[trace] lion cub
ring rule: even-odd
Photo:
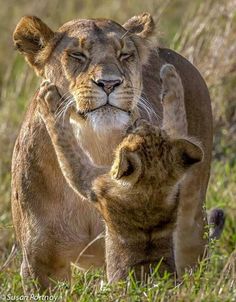
[[[138,120],[127,130],[127,134],[116,150],[114,162],[109,172],[105,168],[95,167],[80,147],[74,136],[69,120],[70,112],[65,113],[64,121],[56,121],[55,113],[60,97],[54,85],[46,83],[39,93],[40,110],[51,138],[64,176],[73,189],[79,194],[90,200],[100,212],[105,222],[106,228],[106,259],[108,281],[114,281],[126,277],[130,269],[134,270],[137,279],[141,280],[150,273],[151,268],[160,263],[159,273],[166,271],[172,273],[176,272],[173,250],[173,233],[175,229],[179,199],[179,181],[192,166],[203,160],[203,151],[197,144],[186,138],[187,124],[184,106],[184,98],[181,80],[173,66],[168,64],[162,67],[160,75],[163,87],[162,94],[163,114],[163,129],[158,128],[143,120]]]

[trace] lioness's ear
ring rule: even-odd
[[[113,179],[120,180],[124,180],[125,182],[134,184],[138,179],[141,173],[141,161],[139,157],[135,152],[131,151],[126,148],[122,147],[119,151],[112,166],[110,173]]]
[[[143,14],[136,16],[133,17],[126,22],[123,26],[123,27],[131,33],[133,33],[143,38],[146,38],[153,34],[153,33],[155,29],[155,24],[151,15],[147,13],[143,13]]]
[[[33,16],[24,16],[20,21],[16,27],[13,35],[13,39],[16,49],[23,53],[26,59],[30,65],[34,67],[39,74],[42,74],[43,62],[38,60],[39,53],[43,50],[49,41],[49,40],[53,38],[54,34],[52,30],[44,23],[38,18]]]
[[[193,165],[202,161],[204,156],[203,150],[197,145],[194,143],[188,140],[184,139],[178,139],[176,140],[175,141],[175,146],[177,147],[180,164],[184,169],[187,169]]]

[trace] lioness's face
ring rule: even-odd
[[[129,35],[125,36],[126,31],[120,26],[107,21],[99,21],[87,20],[85,21],[79,21],[71,27],[65,25],[66,36],[61,43],[65,44],[60,51],[55,50],[55,55],[60,58],[60,63],[62,66],[62,74],[66,79],[68,83],[68,90],[72,95],[75,102],[77,114],[81,115],[90,121],[93,126],[104,128],[104,126],[122,127],[128,123],[130,114],[135,108],[142,89],[141,70],[141,64],[136,45]]]
[[[112,129],[116,128],[121,129],[129,124],[130,117],[137,109],[137,103],[142,91],[142,65],[146,62],[150,51],[147,39],[154,27],[152,19],[148,14],[130,19],[123,27],[113,21],[104,19],[90,20],[74,20],[63,25],[57,32],[53,32],[40,20],[34,17],[23,18],[17,27],[14,36],[15,43],[19,50],[23,52],[28,60],[42,76],[54,82],[58,87],[65,100],[65,108],[70,105],[74,106],[75,114],[90,123],[95,130],[107,128]]]

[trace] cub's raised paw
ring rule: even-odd
[[[184,97],[183,94],[183,88],[181,79],[176,70],[174,66],[170,64],[166,64],[161,67],[160,74],[160,79],[162,84],[161,93],[161,101],[162,103],[166,102],[170,102]]]
[[[49,117],[50,116],[55,118],[56,114],[59,110],[60,104],[61,106],[62,99],[55,85],[48,81],[44,81],[41,85],[37,96],[37,100],[39,105],[39,109],[40,113],[44,119]]]

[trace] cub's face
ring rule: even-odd
[[[77,20],[71,21],[62,26],[57,32],[52,32],[40,19],[33,17],[26,17],[21,20],[14,33],[14,41],[16,46],[25,56],[28,61],[36,70],[39,74],[56,84],[65,101],[61,108],[74,107],[74,118],[77,114],[78,120],[89,122],[95,130],[99,131],[104,128],[111,129],[124,129],[129,123],[130,117],[137,109],[137,104],[142,88],[142,66],[147,60],[150,49],[147,38],[152,33],[154,26],[151,16],[146,14],[130,19],[123,27],[110,20]]]
[[[173,208],[174,196],[177,186],[175,186],[191,166],[201,161],[203,156],[202,149],[190,141],[185,139],[172,139],[162,130],[154,126],[143,120],[138,120],[131,129],[128,129],[128,135],[117,148],[113,165],[109,174],[100,177],[94,182],[92,198],[108,224],[112,228],[116,227],[121,228],[121,232],[125,232],[124,227],[120,226],[116,226],[122,217],[123,221],[126,214],[131,213],[134,217],[135,222],[132,222],[131,217],[126,217],[127,224],[130,225],[137,223],[138,217],[140,217],[140,225],[145,222],[149,223],[155,215],[152,213],[163,215],[163,211],[167,211]]]

